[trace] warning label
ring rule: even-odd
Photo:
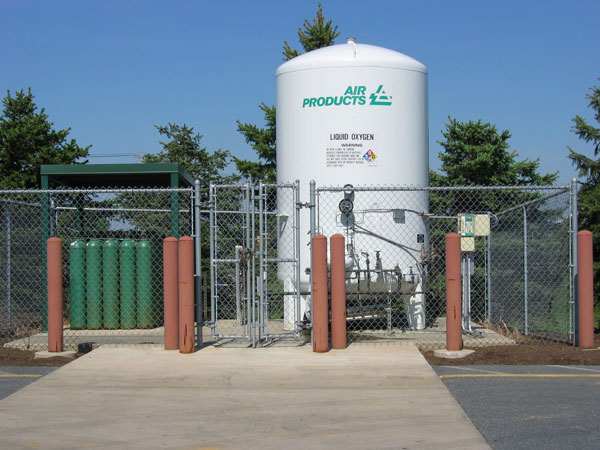
[[[374,142],[375,138],[374,134],[366,133],[357,134],[339,133],[331,133],[329,136],[329,144],[326,148],[326,167],[349,167],[354,166],[377,167],[377,156],[374,150]]]

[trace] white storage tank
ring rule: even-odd
[[[299,56],[281,65],[277,70],[277,182],[284,183],[300,180],[302,202],[309,201],[309,181],[315,179],[317,186],[407,186],[428,186],[427,69],[423,64],[401,53],[380,47],[357,43],[351,38],[346,43],[319,49]],[[416,241],[428,240],[425,222],[422,215],[406,213],[400,220],[399,214],[381,215],[382,209],[428,212],[428,197],[426,192],[406,196],[402,205],[391,199],[393,194],[380,192],[375,195],[357,191],[352,197],[354,213],[360,215],[360,226],[401,245],[418,250],[422,246]],[[399,267],[405,274],[421,257],[419,250],[410,252],[389,243],[365,234],[355,235],[343,221],[337,208],[319,209],[320,230],[327,234],[337,232],[345,235],[347,243],[355,245],[348,252],[360,259],[360,254],[370,250],[371,269],[375,269],[376,258],[384,269]],[[412,299],[411,327],[424,328],[424,294],[416,294]],[[310,267],[310,248],[301,242],[302,291],[309,289],[306,268]],[[302,209],[300,231],[303,239],[310,227],[308,209]],[[288,284],[293,277],[285,273],[279,273],[280,278]],[[348,260],[347,268],[361,262]],[[373,249],[379,249],[379,255],[375,255]],[[283,258],[292,255],[280,254]],[[288,251],[281,247],[281,253]]]

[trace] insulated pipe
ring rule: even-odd
[[[179,322],[178,269],[178,240],[173,237],[166,237],[163,242],[163,251],[164,305],[164,346],[165,350],[174,350],[179,349]]]
[[[327,261],[327,238],[322,235],[317,235],[312,238],[312,291],[313,303],[312,307],[313,325],[313,352],[327,352],[329,349],[328,334],[329,336],[328,324],[329,320],[328,307],[328,284]]]
[[[593,291],[593,234],[589,231],[585,230],[577,232],[577,249],[578,281],[577,285],[578,293],[577,297],[578,301],[578,346],[584,348],[589,348],[594,347],[594,322]]]
[[[461,314],[461,253],[460,246],[461,236],[455,233],[450,233],[446,235],[446,334],[447,350],[452,351],[458,351],[462,349]]]
[[[180,353],[192,353],[194,349],[194,311],[194,245],[193,238],[188,236],[184,236],[179,239],[178,246],[178,282],[179,286],[178,290],[179,304],[179,349]]]
[[[347,347],[346,323],[346,303],[345,280],[345,240],[343,235],[339,234],[334,234],[330,239],[331,289],[331,323],[332,349],[343,349]]]
[[[63,322],[62,318],[63,304],[62,269],[62,240],[56,237],[52,237],[47,240],[47,276],[48,310],[48,352],[63,352]]]

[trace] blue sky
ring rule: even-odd
[[[139,154],[161,150],[154,124],[187,123],[204,136],[203,144],[210,150],[224,147],[240,158],[254,159],[254,153],[236,130],[236,119],[263,125],[259,103],[275,104],[275,69],[283,62],[281,52],[284,39],[298,49],[297,30],[305,18],[314,18],[317,1],[122,1],[0,0],[0,89],[2,94],[31,86],[38,105],[44,107],[57,128],[72,127],[71,135],[82,145],[92,144],[90,163],[135,162],[135,157],[96,158],[102,154]],[[597,23],[600,12],[599,0],[563,1],[387,1],[323,0],[325,16],[332,19],[341,33],[336,43],[343,43],[348,36],[356,37],[357,41],[400,51],[426,64],[429,74],[430,166],[437,169],[440,135],[449,114],[461,121],[481,119],[512,132],[511,148],[517,150],[520,158],[540,158],[542,173],[560,171],[559,181],[566,182],[576,174],[567,157],[568,145],[591,156],[593,149],[570,132],[572,118],[577,114],[594,121],[585,96],[591,86],[600,84],[600,34]]]

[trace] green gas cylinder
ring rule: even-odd
[[[120,244],[120,299],[121,327],[125,329],[130,329],[135,328],[137,323],[136,292],[136,256],[135,252],[136,246],[134,241],[130,239],[124,239]]]
[[[86,294],[87,326],[88,329],[97,329],[102,328],[103,319],[102,318],[102,252],[101,241],[97,239],[90,239],[86,246],[86,263],[85,267],[86,275]]]
[[[142,239],[137,242],[136,254],[137,270],[137,300],[138,304],[137,315],[137,324],[138,328],[149,328],[153,326],[154,319],[152,287],[152,250],[150,241],[147,239]]]
[[[81,329],[86,328],[85,281],[86,266],[85,262],[86,242],[80,239],[76,239],[69,246],[70,287],[69,301],[70,305],[69,309],[70,313],[70,329]]]
[[[118,242],[114,239],[108,239],[102,244],[103,268],[103,309],[104,327],[110,329],[115,329],[119,328],[120,321],[119,300],[119,249]]]

